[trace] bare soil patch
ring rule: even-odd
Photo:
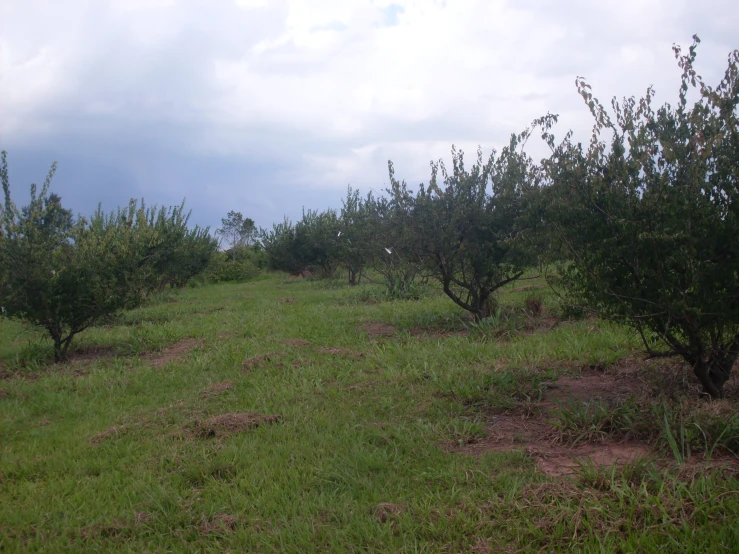
[[[376,518],[382,523],[393,521],[405,511],[406,506],[404,505],[385,502],[379,504],[374,508],[373,512]]]
[[[564,404],[575,401],[619,400],[627,398],[637,393],[642,384],[634,375],[594,372],[590,372],[580,377],[564,376],[551,385],[549,393],[543,404],[549,406],[559,404]]]
[[[523,450],[536,459],[539,469],[551,476],[560,476],[573,474],[583,464],[591,463],[604,466],[628,463],[638,459],[653,457],[654,453],[646,442],[632,440],[624,441],[608,440],[596,443],[580,443],[575,447],[570,447],[558,441],[556,430],[543,418],[528,418],[519,415],[503,414],[492,419],[487,426],[487,436],[469,444],[451,446],[449,451],[471,455],[479,455],[489,451],[505,452]]]
[[[152,518],[151,514],[150,514],[146,512],[135,512],[134,515],[134,520],[136,523],[140,523],[144,524],[149,522]]]
[[[736,412],[735,400],[727,400],[708,402],[701,401],[700,388],[683,362],[675,359],[647,360],[642,355],[627,356],[607,369],[599,365],[569,366],[570,370],[579,371],[579,375],[566,375],[547,387],[545,397],[530,410],[514,409],[502,414],[489,415],[485,437],[476,437],[467,444],[448,443],[448,449],[454,452],[476,455],[491,451],[504,452],[522,450],[534,457],[540,470],[552,476],[561,476],[575,473],[581,465],[592,464],[599,466],[621,465],[640,459],[664,460],[664,455],[656,452],[647,441],[636,437],[629,428],[618,433],[600,432],[589,435],[591,440],[583,439],[570,446],[564,442],[562,433],[552,423],[561,407],[600,403],[610,406],[618,406],[631,399],[638,403],[651,403],[653,397],[661,395],[679,399],[683,402],[691,402],[700,409],[719,417]],[[715,451],[713,464],[722,464],[728,462]],[[732,376],[731,383],[738,377]]]
[[[86,540],[93,540],[98,537],[115,538],[130,532],[130,527],[126,522],[116,519],[109,523],[99,523],[87,526],[79,530],[81,537]]]
[[[282,354],[275,352],[268,353],[251,357],[245,360],[242,365],[245,372],[249,372],[253,369],[256,369],[263,366],[268,363],[277,361],[281,356]]]
[[[179,341],[171,346],[165,348],[162,352],[157,355],[149,355],[142,357],[156,368],[161,368],[172,362],[176,362],[188,354],[193,349],[203,345],[205,341],[188,338]]]
[[[234,531],[239,523],[239,519],[235,516],[227,514],[217,514],[211,518],[207,518],[203,516],[200,526],[200,534],[207,535],[217,533],[230,532]]]
[[[129,429],[125,426],[115,426],[108,429],[97,434],[90,438],[90,442],[93,444],[98,444],[103,441],[109,438],[121,435]]]
[[[376,380],[370,380],[372,381],[367,381],[348,386],[343,390],[348,391],[352,391],[365,389],[374,387],[381,382]]]
[[[410,334],[415,337],[431,339],[438,339],[452,337],[469,337],[469,331],[461,329],[455,330],[448,330],[425,326],[415,326],[410,329]]]
[[[361,358],[365,356],[364,353],[348,349],[341,348],[335,347],[318,347],[315,351],[322,353],[334,356],[350,357],[357,358]]]
[[[536,459],[539,469],[549,475],[556,476],[571,475],[582,465],[588,463],[605,466],[628,463],[639,459],[655,457],[656,453],[645,441],[627,438],[619,440],[608,437],[597,442],[580,442],[572,448],[559,440],[560,434],[550,421],[554,411],[560,406],[583,401],[611,401],[623,400],[635,394],[644,385],[635,377],[639,363],[636,358],[628,357],[606,371],[599,366],[584,366],[580,376],[565,376],[549,386],[545,397],[538,405],[532,418],[529,412],[522,414],[516,410],[490,417],[486,430],[486,436],[469,444],[449,446],[451,451],[466,454],[477,455],[491,451],[501,452],[523,450]]]
[[[116,349],[114,346],[104,345],[96,345],[94,346],[86,346],[72,351],[68,353],[68,361],[71,362],[82,365],[89,365],[103,359],[108,359],[116,357]]]
[[[216,416],[210,418],[197,424],[196,434],[203,438],[228,436],[256,428],[264,424],[270,424],[278,422],[282,419],[280,415],[267,415],[250,412],[243,413],[229,413]]]
[[[361,323],[358,327],[366,332],[369,337],[373,337],[392,336],[397,332],[397,328],[391,325],[376,321],[370,321],[372,322]]]
[[[234,386],[233,382],[229,380],[220,382],[214,383],[201,392],[201,397],[205,398],[221,394],[227,391],[233,390]]]
[[[310,341],[303,339],[286,339],[281,342],[284,344],[295,347],[303,347],[312,345],[311,341]]]

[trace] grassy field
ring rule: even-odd
[[[447,298],[430,293],[420,300],[389,302],[375,286],[349,287],[338,281],[312,281],[272,275],[256,282],[190,289],[166,295],[142,309],[125,313],[81,335],[68,365],[50,363],[51,347],[36,330],[0,320],[0,550],[8,552],[500,552],[569,550],[588,552],[735,552],[739,550],[739,481],[734,453],[739,451],[736,379],[729,385],[729,399],[714,403],[702,402],[688,373],[675,362],[648,362],[638,355],[638,344],[626,331],[597,320],[559,321],[554,301],[538,281],[525,281],[503,292],[504,315],[474,326]],[[544,303],[544,314],[524,313],[525,300],[534,294]]]

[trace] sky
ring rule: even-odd
[[[3,0],[0,4],[0,149],[7,150],[13,198],[22,203],[32,182],[42,183],[52,161],[59,162],[52,188],[75,213],[90,214],[100,203],[109,210],[142,196],[148,204],[178,205],[184,198],[192,213],[191,222],[216,229],[229,210],[239,211],[264,228],[287,217],[299,220],[302,209],[340,208],[348,184],[362,192],[379,191],[388,185],[387,162],[393,160],[397,176],[412,185],[429,180],[429,161],[449,157],[452,144],[472,155],[480,145],[486,154],[548,112],[559,114],[558,137],[573,129],[576,139],[587,142],[592,121],[573,83],[583,75],[601,100],[642,94],[653,84],[658,102],[676,102],[680,74],[671,47],[676,43],[689,48],[694,33],[700,36],[697,67],[709,84],[716,84],[725,71],[728,52],[739,47],[739,4],[734,0],[509,0],[49,0]],[[546,154],[544,146],[532,139],[528,145],[536,158]]]

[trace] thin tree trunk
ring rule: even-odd
[[[693,366],[694,372],[702,386],[704,391],[714,399],[718,399],[723,398],[723,386],[730,376],[732,368],[737,358],[737,352],[714,352],[708,361],[699,358]]]

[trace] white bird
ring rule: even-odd
[[[337,237],[340,237],[342,233],[340,230],[337,235]]]
[[[56,274],[55,270],[51,270],[51,274],[54,275]]]
[[[388,254],[392,254],[392,250],[388,248],[385,248],[385,250]]]

